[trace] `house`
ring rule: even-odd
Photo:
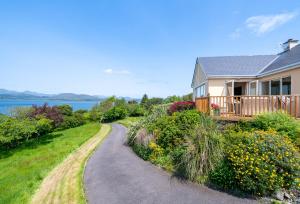
[[[208,106],[213,102],[217,103],[223,110],[221,113],[229,113],[250,116],[261,112],[273,110],[284,109],[296,116],[300,115],[300,108],[298,104],[300,92],[300,45],[297,40],[290,39],[282,44],[283,50],[281,53],[273,55],[236,56],[214,57],[197,57],[192,84],[193,92],[193,96],[196,101],[202,97],[210,96],[210,100]],[[254,107],[260,110],[254,110]]]

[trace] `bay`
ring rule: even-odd
[[[29,107],[33,105],[37,105],[40,106],[46,103],[51,106],[66,104],[71,105],[74,111],[81,109],[88,110],[89,110],[96,104],[100,102],[101,101],[76,101],[56,100],[21,100],[5,99],[1,99],[0,102],[0,113],[2,114],[9,115],[11,109],[12,109],[16,107]]]

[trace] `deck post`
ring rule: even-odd
[[[208,104],[207,105],[208,115],[212,114],[211,113],[210,107],[211,101],[210,102],[211,98],[210,100],[210,95],[208,92],[207,97],[207,102]]]
[[[232,96],[236,95],[234,93],[234,80],[232,80]]]

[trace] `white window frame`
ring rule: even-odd
[[[206,83],[202,83],[200,86],[196,87],[196,98],[201,97],[202,97],[206,96]]]
[[[278,77],[269,79],[270,80],[265,80],[261,81],[261,83],[262,85],[262,82],[269,82],[269,94],[271,97],[272,93],[271,95],[272,89],[271,90],[272,85],[271,87],[272,81],[274,81],[279,80],[280,82],[280,95],[282,95],[282,79],[284,78],[288,78],[288,77],[292,78],[291,75],[287,75],[287,76]],[[291,81],[291,94],[292,92],[292,79]],[[262,92],[262,86],[261,86],[260,91],[261,94]]]
[[[259,91],[258,86],[258,80],[252,80],[254,81],[250,81],[249,84],[249,95],[253,95],[254,96],[258,95],[258,89]],[[253,94],[255,95],[251,94],[251,84],[255,83],[256,88],[255,86],[255,94]]]

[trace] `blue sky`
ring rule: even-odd
[[[0,88],[22,91],[27,90],[48,93],[70,92],[92,94],[140,97],[144,92],[152,96],[182,95],[192,91],[190,87],[196,56],[272,54],[280,51],[280,44],[289,38],[300,39],[300,0],[257,0],[241,1],[235,0],[219,1],[211,0],[207,1],[179,0],[117,0],[79,1],[73,0],[29,1],[11,1],[0,1]]]

